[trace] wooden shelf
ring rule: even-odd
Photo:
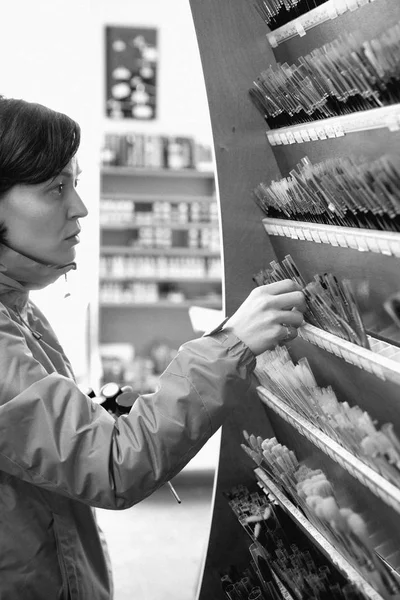
[[[102,246],[100,249],[101,255],[123,255],[146,256],[166,256],[187,257],[194,258],[192,257],[206,258],[210,257],[215,258],[220,258],[221,253],[217,251],[212,251],[203,249],[177,248],[142,248],[119,246]]]
[[[166,228],[176,230],[183,230],[185,231],[195,229],[199,229],[218,230],[219,226],[218,222],[197,222],[183,223],[168,221],[153,221],[150,223],[138,223],[133,220],[131,221],[100,223],[101,230],[121,230],[138,229],[142,227],[155,228]]]
[[[100,276],[100,281],[109,283],[118,282],[138,281],[143,282],[173,282],[210,284],[214,284],[221,283],[221,279],[217,278],[199,277],[182,277],[178,275],[168,276],[131,276],[128,275],[124,276]]]
[[[107,308],[130,309],[140,308],[141,309],[187,309],[193,306],[196,306],[204,308],[209,308],[218,310],[222,310],[222,303],[202,301],[190,300],[179,302],[174,302],[166,300],[160,300],[156,302],[129,302],[125,303],[121,302],[116,303],[110,302],[100,302],[100,308]]]
[[[257,468],[255,472],[260,487],[277,502],[309,538],[339,570],[354,586],[370,600],[386,600],[382,595],[375,590],[351,564],[318,530],[291,501],[287,498],[267,475],[263,469]]]
[[[271,392],[262,386],[258,386],[257,391],[263,403],[265,404],[283,419],[290,424],[300,433],[358,480],[397,512],[400,513],[400,489],[395,485],[389,482],[374,469],[336,442],[305,418],[299,414]]]
[[[163,178],[167,177],[178,178],[183,178],[214,179],[214,171],[202,171],[194,169],[183,169],[179,170],[169,169],[145,168],[137,168],[126,166],[101,166],[101,175],[135,176],[144,177],[156,177]]]
[[[368,338],[371,348],[370,350],[347,341],[314,326],[307,324],[299,328],[298,333],[301,338],[343,359],[347,362],[356,366],[375,375],[381,379],[391,381],[400,384],[400,348],[374,338],[368,335]]]
[[[296,36],[302,37],[306,35],[307,31],[327,21],[330,21],[349,11],[353,11],[362,6],[375,1],[373,0],[328,0],[328,1],[314,9],[267,34],[267,38],[272,48],[276,47],[280,44]]]
[[[262,221],[264,228],[269,235],[285,237],[305,241],[328,244],[334,246],[347,248],[363,252],[367,251],[371,252],[400,257],[400,233],[347,227],[335,226],[273,218],[264,218]]]
[[[285,145],[297,143],[303,143],[341,137],[347,134],[363,131],[386,128],[392,132],[400,130],[400,104],[398,104],[356,112],[346,115],[342,115],[310,122],[302,124],[266,131],[267,139],[272,146],[279,145]]]

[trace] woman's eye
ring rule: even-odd
[[[63,183],[59,183],[56,188],[57,193],[60,195],[62,194],[63,189],[65,186],[65,184]]]
[[[80,180],[78,178],[74,180],[74,185],[75,189],[77,187]]]

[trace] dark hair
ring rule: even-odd
[[[42,183],[58,175],[77,152],[80,142],[80,127],[76,122],[64,114],[57,112],[39,104],[27,102],[21,99],[7,99],[0,95],[0,197],[14,186],[18,184],[37,184]]]

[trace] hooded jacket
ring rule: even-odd
[[[245,398],[255,364],[254,355],[238,338],[225,331],[185,343],[161,377],[157,391],[138,398],[129,414],[115,419],[83,393],[75,383],[71,366],[46,318],[29,299],[29,290],[43,287],[68,270],[42,265],[8,248],[1,247],[0,268],[0,600],[110,600],[112,584],[93,508],[125,509],[144,499],[179,472],[220,426],[233,407]]]

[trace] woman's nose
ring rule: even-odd
[[[88,215],[88,211],[85,205],[77,192],[75,190],[74,196],[69,208],[68,215],[69,219],[86,217]]]

